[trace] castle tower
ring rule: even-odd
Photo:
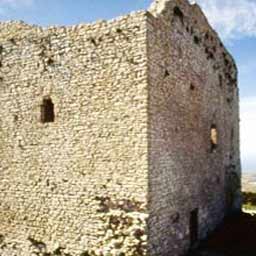
[[[140,11],[117,19],[69,27],[52,27],[45,29],[20,22],[0,23],[0,224],[1,256],[17,255],[21,256],[44,255],[119,255],[132,256],[141,255],[178,256],[182,255],[213,231],[226,215],[240,209],[239,108],[236,65],[198,6],[189,4],[186,0],[154,1],[148,11]]]

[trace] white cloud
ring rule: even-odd
[[[256,36],[256,0],[195,0],[201,6],[205,13],[209,21],[214,28],[219,32],[221,36],[224,40],[228,40],[245,36]],[[194,0],[190,2],[195,2]]]
[[[256,102],[256,97],[251,97],[249,98],[243,98],[241,101],[240,105],[241,127],[240,126],[241,132],[241,153],[243,165],[246,171],[251,171],[251,170],[246,170],[248,168],[255,168],[255,170],[252,170],[252,171],[256,171]]]

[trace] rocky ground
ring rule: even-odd
[[[201,243],[200,247],[196,250],[190,253],[188,256],[256,256],[256,174],[243,174],[242,186],[244,201],[243,212],[239,215],[227,218],[222,225],[208,240]]]

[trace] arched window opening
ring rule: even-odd
[[[218,143],[218,133],[216,125],[212,125],[211,128],[211,135],[210,133],[211,139],[211,152],[214,152],[216,150]]]
[[[183,25],[184,21],[184,17],[183,13],[178,6],[175,6],[173,10],[174,16],[178,17],[182,23]]]

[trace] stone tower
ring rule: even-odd
[[[198,6],[189,4],[186,0],[154,1],[149,11],[140,11],[117,19],[69,27],[52,27],[44,29],[19,22],[0,23],[0,232],[0,256],[65,255],[125,255],[176,256],[183,255],[187,250],[214,230],[227,214],[240,210],[240,176],[238,94],[236,65]]]

